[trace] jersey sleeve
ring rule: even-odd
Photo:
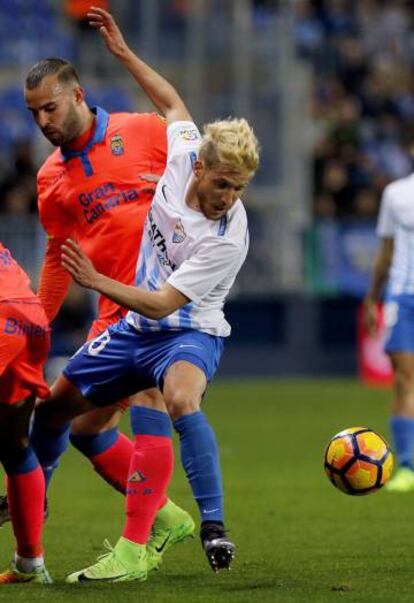
[[[150,171],[158,172],[163,171],[167,158],[167,147],[166,122],[163,117],[155,113],[134,113],[128,115],[127,127],[132,139],[139,142],[140,152],[150,167]]]
[[[197,126],[193,122],[185,121],[177,121],[169,125],[167,130],[168,148],[168,164],[178,156],[194,153],[194,158],[198,152],[202,138]]]
[[[65,210],[61,201],[57,195],[50,192],[50,187],[48,183],[48,178],[39,173],[37,183],[39,219],[49,239],[50,238],[66,238],[70,236],[74,229],[74,221],[72,216]]]
[[[388,186],[384,190],[381,201],[379,214],[376,231],[378,236],[382,238],[393,238],[396,230],[396,225],[393,196],[392,192]]]
[[[240,266],[243,255],[238,247],[229,241],[223,240],[213,246],[207,242],[201,246],[197,252],[190,258],[181,264],[181,265],[167,280],[168,283],[192,301],[199,302],[225,279],[235,277]]]
[[[49,323],[53,321],[59,311],[69,289],[72,279],[68,272],[61,266],[61,245],[65,240],[53,238],[47,242],[44,260],[41,268],[38,293],[38,296],[47,316]]]
[[[157,164],[161,164],[165,166],[167,159],[167,147],[166,124],[165,119],[157,114],[153,113],[148,115],[147,127],[148,125],[147,134],[147,139],[150,145],[153,158]]]

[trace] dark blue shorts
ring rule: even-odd
[[[414,295],[399,295],[397,296],[389,296],[386,301],[384,309],[384,320],[387,332],[385,343],[385,350],[387,353],[394,352],[405,352],[414,354]]]
[[[205,375],[208,382],[212,379],[217,369],[224,348],[223,338],[192,330],[155,332],[142,334],[137,331],[122,318],[118,323],[110,327],[99,336],[83,345],[70,360],[63,373],[81,392],[84,397],[89,399],[97,406],[106,406],[142,390],[157,386],[162,390],[164,376],[168,368],[177,361],[184,360],[200,368]]]

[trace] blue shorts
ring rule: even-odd
[[[397,296],[389,296],[386,301],[384,308],[384,321],[386,329],[385,350],[387,353],[394,352],[404,352],[414,354],[414,295],[399,295]]]
[[[63,372],[64,376],[76,386],[84,396],[97,406],[106,406],[142,390],[157,386],[162,390],[164,376],[168,368],[177,361],[184,360],[200,368],[205,375],[208,382],[212,379],[217,369],[224,348],[223,338],[192,330],[145,333],[140,333],[127,323],[125,319],[122,319],[93,340],[85,343],[71,359]]]

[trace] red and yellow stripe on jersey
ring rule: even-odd
[[[38,197],[40,220],[50,240],[41,276],[39,295],[50,321],[55,316],[66,294],[70,279],[60,265],[60,245],[66,237],[75,237],[92,260],[97,270],[121,282],[132,284],[145,220],[156,186],[141,178],[141,174],[163,175],[167,155],[166,128],[163,118],[155,114],[109,114],[97,107],[95,127],[89,141],[80,149],[64,152],[58,148],[47,160],[38,173]],[[104,297],[99,297],[99,319],[111,323],[125,313],[118,305]]]

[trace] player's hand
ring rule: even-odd
[[[129,49],[121,32],[113,16],[104,9],[92,6],[88,11],[87,16],[90,26],[98,30],[105,43],[108,50],[117,57],[122,57]]]
[[[365,299],[363,305],[363,323],[365,328],[369,335],[374,336],[378,333],[379,325],[379,315],[378,304],[374,301],[369,299]]]
[[[78,284],[86,288],[94,289],[99,279],[99,274],[95,269],[91,261],[83,252],[79,245],[71,239],[66,239],[66,244],[61,246],[62,251],[61,260],[62,265],[71,275]]]
[[[154,193],[156,185],[159,181],[160,180],[160,176],[156,174],[150,173],[142,173],[138,175],[140,179],[149,184],[144,186],[140,188],[141,191],[145,193]]]

